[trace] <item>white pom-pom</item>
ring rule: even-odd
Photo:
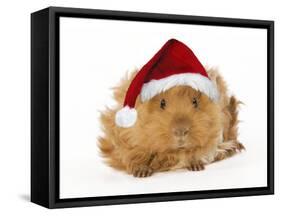
[[[116,113],[115,118],[115,122],[119,127],[123,127],[126,128],[130,127],[134,125],[137,119],[137,111],[133,108],[128,107],[130,106],[125,106]]]

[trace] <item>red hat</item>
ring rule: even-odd
[[[213,101],[217,101],[219,96],[215,85],[209,78],[204,68],[192,51],[192,50],[183,43],[175,39],[171,39],[164,44],[164,45],[153,57],[148,63],[146,63],[136,75],[132,81],[127,91],[122,109],[117,112],[115,118],[115,123],[121,127],[130,127],[134,125],[137,119],[137,112],[134,108],[137,97],[140,96],[142,102],[146,101],[158,94],[176,86],[183,85],[189,86],[204,93]]]

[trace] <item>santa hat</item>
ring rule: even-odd
[[[134,109],[136,100],[139,95],[142,102],[147,101],[156,95],[169,89],[176,86],[183,86],[181,85],[189,86],[205,94],[213,101],[217,101],[219,96],[217,89],[213,82],[209,78],[204,68],[192,51],[192,50],[183,43],[175,39],[171,39],[164,44],[164,45],[153,57],[153,58],[146,63],[136,75],[132,81],[126,93],[123,108],[116,113],[115,118],[115,122],[118,126],[127,128],[133,126],[137,119],[137,112],[135,108]]]

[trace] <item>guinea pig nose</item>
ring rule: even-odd
[[[183,127],[178,127],[180,128],[175,128],[173,132],[175,136],[180,137],[182,137],[187,135],[189,130],[187,129],[189,128]]]

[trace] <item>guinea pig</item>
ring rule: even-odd
[[[114,98],[119,106],[110,110],[109,108],[102,112],[100,117],[102,129],[105,134],[98,138],[99,148],[107,164],[116,169],[123,170],[136,177],[146,177],[158,172],[184,168],[191,171],[199,171],[204,169],[207,164],[227,158],[241,151],[244,147],[238,140],[237,134],[238,128],[238,107],[240,103],[234,96],[228,96],[227,90],[227,86],[220,74],[214,69],[207,69],[208,76],[217,88],[219,93],[219,100],[215,103],[204,93],[189,86],[180,85],[171,88],[156,95],[149,100],[144,102],[138,97],[136,101],[135,108],[138,114],[138,118],[134,126],[126,128],[116,126],[115,121],[116,112],[122,107],[125,95],[130,84],[138,72],[138,70],[134,71],[131,75],[125,77],[118,86],[114,87]]]

